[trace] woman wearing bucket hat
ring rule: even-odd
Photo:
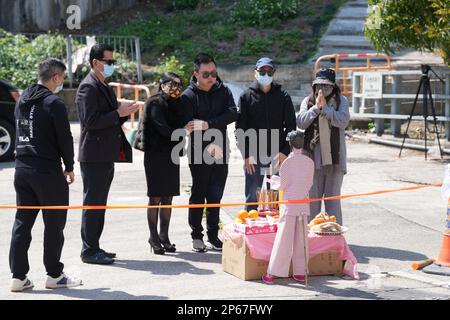
[[[305,131],[304,149],[310,152],[315,164],[314,182],[310,192],[310,198],[320,198],[340,195],[344,175],[347,171],[347,159],[346,154],[345,131],[350,119],[348,100],[345,96],[341,95],[340,90],[335,81],[335,73],[333,69],[322,69],[317,72],[316,77],[312,85],[312,93],[302,101],[300,112],[297,118],[297,126]],[[342,225],[342,216],[340,200],[329,200],[324,203],[326,212],[331,215],[335,215],[338,223]],[[321,202],[312,202],[310,219],[321,212]]]

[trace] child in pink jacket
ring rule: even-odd
[[[267,273],[262,279],[265,283],[272,284],[274,276],[279,277],[289,277],[290,266],[292,261],[293,273],[293,279],[297,281],[304,281],[305,279],[307,246],[306,236],[308,231],[307,226],[308,217],[310,213],[310,207],[309,203],[298,203],[294,204],[281,205],[281,213],[276,236],[271,255]],[[304,133],[298,131],[293,131],[289,133],[287,138],[290,143],[292,151],[288,158],[282,164],[279,172],[280,190],[283,191],[283,201],[292,200],[299,200],[307,198],[313,183],[314,169],[314,162],[307,156],[303,154]],[[274,182],[277,180],[275,175],[271,180]]]

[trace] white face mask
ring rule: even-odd
[[[259,84],[263,86],[267,86],[271,84],[273,81],[273,77],[271,77],[266,74],[266,75],[263,76],[259,75],[256,76],[256,79]]]
[[[62,83],[56,87],[56,89],[52,92],[55,94],[56,94],[62,91],[64,83],[64,82]]]
[[[62,91],[63,89],[63,84],[59,85],[55,90],[55,91],[52,92],[56,94]]]

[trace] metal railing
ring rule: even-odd
[[[341,89],[342,94],[350,98],[353,92],[352,87],[352,72],[359,71],[391,70],[393,69],[392,62],[390,56],[385,54],[362,53],[360,54],[335,54],[325,55],[318,58],[315,63],[314,68],[314,75],[318,71],[322,62],[327,61],[334,63],[334,69]],[[365,65],[361,66],[343,66],[341,61],[346,59],[365,59]],[[386,64],[380,64],[374,65],[372,58],[382,58],[386,60]]]
[[[363,118],[374,119],[375,125],[375,132],[381,136],[384,132],[384,120],[390,120],[390,130],[393,135],[398,136],[401,134],[401,121],[409,119],[409,114],[401,114],[401,101],[413,101],[416,96],[417,90],[422,72],[406,70],[404,71],[379,71],[382,78],[382,93],[380,97],[376,98],[371,98],[364,95],[363,78],[374,72],[353,72],[353,87],[352,108],[351,117],[354,119]],[[436,106],[439,101],[445,105],[440,115],[436,112],[438,122],[444,122],[445,128],[445,135],[448,141],[450,141],[450,72],[444,73],[445,81],[445,88],[443,94],[432,93],[432,96]],[[400,86],[402,82],[402,76],[414,76],[418,76],[415,80],[417,84],[414,93],[400,93]],[[374,102],[374,113],[366,113],[366,100]],[[414,115],[411,120],[424,120],[422,115]],[[386,93],[387,86],[387,79],[389,79],[391,89]],[[390,104],[390,113],[385,113],[384,108]],[[420,93],[418,97],[418,101],[422,101],[423,95]],[[427,120],[433,121],[433,117],[429,116]]]
[[[75,81],[75,75],[79,67],[83,65],[88,65],[89,55],[90,48],[96,43],[103,43],[111,45],[114,49],[115,53],[115,57],[120,68],[124,62],[129,62],[132,73],[134,81],[129,82],[143,83],[141,52],[140,38],[136,37],[101,35],[90,36],[88,35],[69,35],[42,33],[25,33],[20,35],[24,36],[27,40],[32,41],[39,37],[44,37],[44,44],[47,37],[48,40],[48,55],[62,60],[66,63],[68,67],[67,71],[68,75],[69,86],[72,88]],[[51,38],[62,37],[63,45],[64,49],[59,53],[55,55],[54,51],[50,51]],[[6,65],[14,62],[6,61],[5,57],[0,56],[0,65]],[[14,46],[20,46],[20,41],[14,37]],[[124,82],[125,78],[124,76],[113,79],[117,81]]]
[[[100,43],[107,44],[113,47],[114,49],[116,59],[119,65],[126,60],[135,64],[137,79],[138,84],[143,82],[142,68],[140,39],[136,37],[116,36],[100,35],[91,36],[85,35],[70,35],[66,37],[67,59],[67,63],[69,66],[73,66],[73,59],[75,50],[86,47],[88,52],[94,43]],[[73,82],[73,68],[69,68],[68,75],[70,84]],[[124,80],[119,78],[119,82]]]
[[[144,104],[150,96],[150,92],[149,88],[144,85],[133,85],[113,82],[109,82],[109,86],[116,88],[116,94],[118,102],[130,102],[133,100],[125,99],[123,96],[122,89],[129,89],[134,90],[134,101],[139,105],[138,116],[138,121],[140,120],[142,113]],[[132,113],[130,116],[131,128],[134,129],[135,113]],[[141,100],[140,95],[141,92],[145,93],[145,98]]]

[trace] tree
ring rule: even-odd
[[[426,50],[431,51],[437,51],[446,63],[450,65],[450,0],[369,0],[369,4],[372,5],[371,10],[367,18],[365,26],[365,35],[373,44],[377,51],[383,51],[387,53],[394,53],[396,49],[407,48],[412,48],[422,51]]]

